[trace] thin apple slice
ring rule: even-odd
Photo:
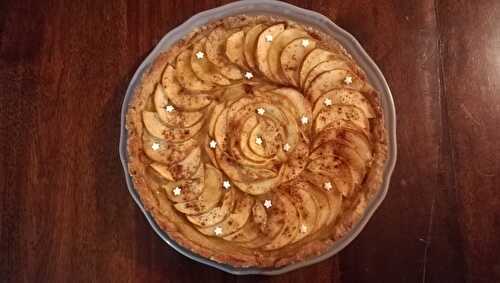
[[[300,86],[299,70],[306,55],[315,49],[317,44],[316,41],[308,37],[302,37],[304,38],[299,38],[292,41],[285,47],[281,53],[280,58],[281,67],[289,83],[296,87]]]
[[[248,31],[245,36],[244,43],[244,56],[249,67],[253,70],[257,70],[257,66],[255,57],[255,53],[257,45],[257,41],[261,32],[267,28],[265,25],[261,24],[257,24]]]
[[[201,158],[201,150],[199,147],[195,147],[186,157],[185,159],[176,164],[171,165],[169,169],[172,175],[176,180],[185,179],[191,178],[196,172],[201,165],[202,167]]]
[[[313,112],[314,118],[323,108],[327,107],[325,101],[332,105],[338,104],[345,105],[352,105],[357,107],[362,110],[367,118],[370,119],[375,117],[375,112],[372,106],[362,93],[352,90],[341,88],[343,89],[335,89],[328,92],[320,96],[316,101],[314,105]]]
[[[214,87],[213,83],[208,83],[201,80],[197,77],[192,69],[191,64],[192,51],[188,49],[179,54],[176,60],[176,70],[175,74],[178,81],[184,88],[190,91],[196,92],[211,91]]]
[[[174,205],[177,210],[187,215],[191,215],[200,214],[208,211],[217,205],[222,195],[222,176],[220,172],[214,167],[210,165],[206,164],[205,167],[205,180],[204,182],[205,186],[200,196],[196,199],[191,201],[178,203]]]
[[[327,61],[336,56],[330,51],[320,48],[316,48],[307,54],[301,64],[299,74],[299,81],[302,88],[304,87],[307,76],[312,69],[317,65],[322,62]]]
[[[159,139],[152,136],[146,132],[144,132],[142,137],[143,141],[143,145],[144,151],[147,157],[157,162],[169,165],[183,160],[192,149],[197,146],[198,142],[194,139],[190,139],[183,143],[178,143],[174,144],[166,142],[164,139]]]
[[[187,218],[190,222],[201,227],[207,227],[215,225],[223,221],[233,210],[235,204],[236,196],[236,192],[233,190],[229,190],[224,194],[223,199],[221,205],[213,208],[207,212],[197,215],[188,215]]]
[[[293,240],[294,243],[301,240],[312,233],[316,229],[316,225],[318,214],[318,210],[316,201],[309,192],[300,188],[295,187],[293,190],[290,190],[291,199],[299,215],[299,232]]]
[[[264,168],[255,168],[243,166],[237,162],[234,158],[223,152],[219,148],[215,148],[215,156],[218,164],[222,171],[231,179],[235,182],[240,182],[245,183],[263,179],[273,178],[277,175],[274,171]]]
[[[348,70],[338,69],[333,70],[324,72],[318,76],[311,82],[310,87],[306,89],[306,93],[309,97],[309,100],[314,102],[323,94],[334,89],[343,88],[355,90],[363,92],[369,92],[373,89],[363,80],[359,79],[355,74]],[[350,83],[346,80],[350,78],[351,82]]]
[[[170,171],[168,166],[165,165],[160,163],[154,162],[155,163],[151,163],[150,166],[155,172],[168,181],[172,181],[171,182],[175,181],[175,179]]]
[[[314,132],[318,133],[331,124],[335,124],[337,121],[341,120],[348,121],[354,124],[360,128],[364,131],[369,132],[369,122],[362,110],[355,106],[349,105],[331,105],[333,106],[323,108],[316,117],[314,121]]]
[[[227,38],[226,43],[225,53],[229,60],[233,63],[238,65],[243,68],[247,69],[248,67],[245,57],[244,53],[244,49],[245,31],[241,30],[234,33]]]
[[[296,28],[288,28],[279,34],[275,40],[273,40],[271,45],[268,51],[267,59],[270,73],[270,78],[275,81],[282,83],[287,83],[287,79],[282,69],[280,57],[284,48],[292,41],[299,38],[307,36],[307,33],[303,30]]]
[[[355,187],[354,180],[352,174],[352,170],[348,164],[341,157],[337,156],[322,156],[324,157],[313,160],[307,165],[307,169],[318,174],[330,177],[332,182],[337,190],[341,192],[343,196],[350,196],[353,192]]]
[[[314,188],[309,183],[305,182],[301,182],[296,184],[300,189],[308,192],[315,200],[316,205],[317,209],[317,217],[316,224],[313,230],[310,230],[311,234],[319,230],[324,227],[328,220],[330,212],[330,207],[329,202],[325,195],[325,194]]]
[[[208,227],[201,227],[197,229],[205,235],[221,237],[231,234],[237,231],[243,227],[247,222],[249,218],[254,199],[248,196],[241,196],[236,202],[234,209],[229,215],[226,219],[219,223],[214,226]],[[220,234],[215,232],[220,228]]]
[[[193,51],[191,55],[191,67],[193,71],[198,78],[206,83],[219,85],[222,86],[226,86],[231,84],[230,80],[223,76],[220,72],[219,68],[211,62],[208,59],[204,49],[205,44],[208,39],[204,38],[199,41],[193,45]]]
[[[351,70],[351,66],[347,61],[342,59],[342,56],[338,56],[338,58],[337,59],[333,59],[319,63],[319,64],[313,67],[307,76],[304,85],[303,89],[308,89],[310,85],[311,82],[319,75],[325,72],[337,69]]]
[[[164,71],[163,74],[161,83],[164,89],[165,94],[170,103],[177,109],[188,111],[194,111],[202,109],[208,106],[211,102],[210,96],[201,94],[191,94],[181,93],[182,88],[177,81],[175,77],[176,71],[172,66],[168,65]]]
[[[158,114],[154,112],[143,111],[143,121],[146,128],[151,135],[157,138],[161,139],[165,139],[169,142],[176,143],[180,143],[185,142],[190,139],[194,137],[201,129],[204,121],[201,121],[192,126],[188,128],[171,128],[162,123],[158,116]]]
[[[275,120],[265,116],[259,117],[259,121],[257,125],[251,131],[249,140],[243,141],[248,143],[251,150],[256,154],[268,160],[273,158],[276,154],[282,150],[283,138],[285,136],[285,132],[282,125],[278,124]],[[262,143],[258,144],[257,141],[259,138]]]
[[[259,225],[250,217],[247,222],[242,228],[231,234],[224,236],[223,239],[230,242],[239,243],[248,243],[248,242],[256,240],[260,235]]]
[[[243,78],[241,71],[237,66],[233,64],[227,59],[225,55],[226,41],[229,32],[222,26],[218,26],[210,32],[205,43],[205,50],[207,54],[208,60],[218,67],[219,72],[228,79],[233,80],[239,80]]]
[[[281,169],[277,176],[272,178],[265,179],[251,182],[245,182],[233,181],[234,184],[241,190],[246,193],[253,195],[261,195],[267,193],[280,184],[282,177],[283,173],[283,169]]]
[[[257,40],[257,43],[255,51],[256,62],[259,70],[269,79],[273,77],[269,67],[268,58],[269,50],[272,44],[280,34],[284,31],[285,25],[281,23],[270,26],[261,32]]]
[[[325,184],[329,183],[332,184],[332,188],[334,185],[333,178],[308,171],[306,171],[303,175],[308,181],[315,186],[314,190],[319,193],[323,194],[323,196],[327,199],[329,206],[328,217],[325,222],[324,227],[328,227],[330,224],[334,223],[341,211],[342,205],[342,195],[338,190],[334,189],[329,189],[325,188]]]
[[[167,98],[161,85],[157,85],[154,96],[154,100],[155,108],[161,121],[165,123],[167,126],[177,128],[187,128],[192,126],[201,120],[204,114],[203,112],[188,112],[180,110],[175,109],[175,107],[172,109],[168,109],[172,112],[167,111],[167,108],[169,105],[173,107],[169,102]]]
[[[171,201],[176,203],[185,202],[191,201],[196,199],[200,196],[203,191],[205,185],[204,180],[204,166],[200,166],[196,174],[195,173],[196,178],[192,179],[188,179],[176,181],[172,181],[162,185],[162,188],[167,195],[167,196]],[[180,190],[181,194],[175,194],[177,187]]]
[[[286,182],[294,179],[300,175],[305,168],[307,164],[308,160],[307,156],[309,155],[309,147],[307,143],[302,139],[297,145],[294,150],[290,153],[288,153],[288,159],[283,166],[285,167],[282,182]]]
[[[290,198],[284,191],[279,192],[280,204],[282,209],[280,213],[284,214],[285,224],[284,222],[284,227],[274,239],[263,247],[264,250],[275,250],[280,248],[288,244],[293,241],[298,233],[299,225],[299,215]]]
[[[249,142],[251,141],[251,134],[252,132],[258,124],[258,120],[256,116],[250,113],[250,116],[244,120],[241,124],[240,128],[240,139],[239,146],[243,155],[249,160],[255,162],[261,163],[266,165],[269,163],[269,159],[267,159],[254,153],[249,146]]]

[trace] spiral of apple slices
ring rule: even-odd
[[[201,37],[197,37],[189,47],[180,51],[172,65],[167,65],[152,97],[154,108],[143,111],[143,120],[146,131],[143,136],[145,154],[152,160],[151,167],[166,180],[161,186],[176,209],[204,235],[220,238],[246,248],[270,251],[279,249],[332,227],[340,216],[345,199],[350,197],[361,187],[373,158],[370,124],[370,119],[379,118],[365,95],[373,91],[359,68],[343,51],[325,48],[305,30],[300,27],[278,23],[273,25],[257,24],[235,29],[218,26]]]

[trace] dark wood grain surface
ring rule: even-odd
[[[196,263],[173,251],[156,236],[127,192],[118,154],[120,108],[128,82],[139,64],[164,34],[198,12],[221,5],[224,1],[211,0],[189,1],[16,1],[2,0],[0,4],[0,282],[456,282],[500,282],[500,0],[326,1],[292,1],[297,5],[323,13],[355,36],[381,68],[393,92],[397,110],[398,136],[398,161],[387,198],[358,238],[338,255],[319,264],[276,277],[236,277]]]

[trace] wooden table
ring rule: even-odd
[[[293,1],[298,5],[325,14],[356,37],[383,71],[393,92],[398,116],[398,161],[387,198],[358,238],[337,256],[316,265],[276,277],[236,277],[196,263],[173,251],[156,236],[127,192],[118,153],[120,110],[126,87],[138,65],[164,34],[197,12],[221,5],[223,1],[71,1],[0,1],[0,281],[7,282],[380,282],[500,282],[500,0],[329,1]]]

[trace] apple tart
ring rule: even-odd
[[[369,83],[364,72],[342,46],[331,37],[310,27],[282,18],[243,15],[226,18],[197,29],[159,56],[142,79],[127,113],[129,171],[143,203],[161,228],[180,245],[209,259],[239,267],[278,267],[307,259],[325,252],[359,221],[371,199],[380,188],[383,168],[387,155],[387,140],[378,94]]]

